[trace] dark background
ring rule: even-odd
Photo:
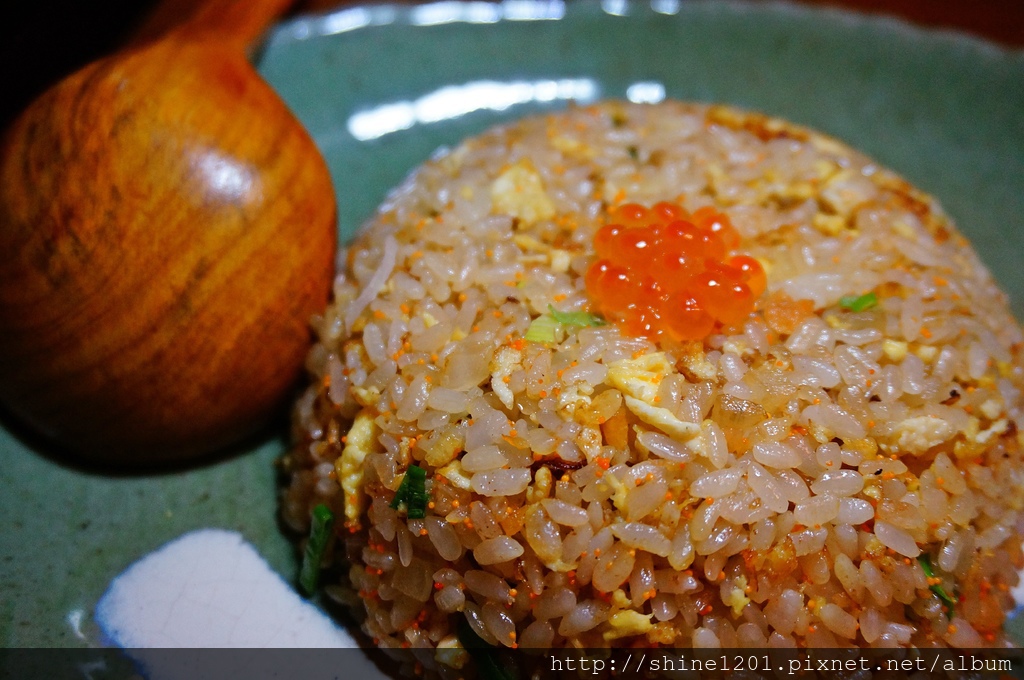
[[[0,126],[5,127],[12,117],[47,86],[86,63],[115,49],[129,40],[158,34],[163,28],[188,12],[204,0],[30,0],[26,2],[7,0],[0,14]],[[1024,0],[802,0],[808,4],[836,6],[903,17],[923,26],[958,29],[1018,49],[1024,48]],[[326,11],[344,3],[339,0],[305,0],[296,3],[297,11]]]

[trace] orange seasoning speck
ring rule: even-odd
[[[740,323],[754,310],[756,300],[766,290],[767,282],[763,267],[755,258],[729,253],[740,245],[740,237],[727,216],[712,207],[703,207],[691,214],[675,203],[660,202],[649,208],[631,202],[617,207],[610,212],[608,223],[597,232],[594,239],[596,258],[585,274],[586,287],[597,308],[608,318],[620,324],[627,333],[660,342],[679,342],[702,339],[719,326]]]

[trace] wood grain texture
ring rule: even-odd
[[[255,432],[289,396],[309,345],[309,318],[325,305],[334,269],[335,209],[328,171],[311,139],[272,90],[258,77],[236,44],[201,38],[189,31],[88,66],[44,94],[11,126],[0,150],[0,400],[16,414],[69,449],[99,460],[155,460],[207,453]]]

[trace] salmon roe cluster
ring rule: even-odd
[[[586,289],[599,310],[608,319],[618,322],[629,335],[646,337],[655,342],[701,340],[720,325],[731,325],[743,321],[754,309],[756,300],[765,290],[767,283],[765,272],[757,260],[747,255],[729,255],[740,243],[740,237],[727,216],[712,207],[702,207],[691,214],[678,205],[662,201],[650,208],[635,204],[624,204],[611,212],[608,223],[597,232],[594,243],[597,258],[585,274]]]

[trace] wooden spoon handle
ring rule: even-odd
[[[249,48],[266,30],[273,22],[294,4],[294,0],[211,0],[204,3],[192,17],[175,32],[180,35],[199,38],[209,36],[214,37],[224,44],[230,44],[243,51]]]
[[[129,46],[138,45],[169,35],[190,39],[214,38],[221,43],[245,52],[263,34],[270,24],[295,4],[295,0],[163,0],[149,15],[129,42]]]

